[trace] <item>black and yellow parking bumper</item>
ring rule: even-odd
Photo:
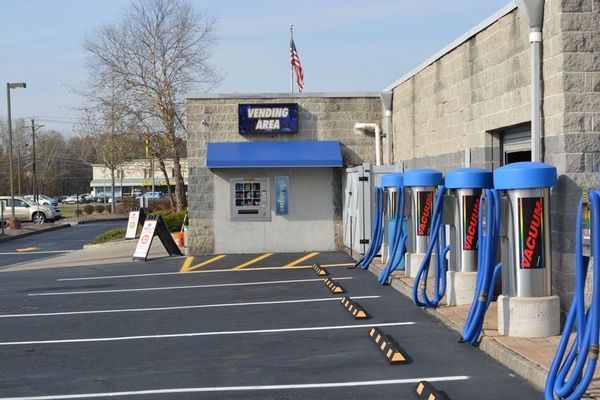
[[[319,264],[317,263],[313,265],[313,269],[319,277],[320,276],[329,276],[329,272],[323,267]]]
[[[329,289],[332,293],[337,294],[344,293],[346,292],[344,288],[338,283],[328,278],[323,281],[324,283]]]
[[[374,339],[375,342],[381,351],[392,364],[398,364],[407,363],[407,358],[395,342],[391,336],[384,334],[380,328],[376,327],[372,327],[369,333],[370,337]]]
[[[355,302],[348,297],[344,297],[340,300],[345,309],[356,319],[366,319],[370,317],[361,305]]]

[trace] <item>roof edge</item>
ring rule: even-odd
[[[291,93],[207,93],[195,91],[192,91],[185,94],[186,100],[195,99],[273,99],[288,98],[292,99],[297,98],[361,98],[379,98],[381,94],[380,92],[374,92],[370,91],[366,92],[325,92]]]
[[[391,91],[402,83],[406,81],[414,76],[436,61],[464,43],[472,37],[484,30],[500,19],[514,10],[517,9],[517,5],[512,0],[510,2],[490,16],[453,41],[419,65],[385,88],[382,92]]]

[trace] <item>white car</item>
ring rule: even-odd
[[[37,201],[40,205],[57,206],[58,206],[58,201],[55,199],[45,195],[38,195],[38,199]],[[25,199],[35,200],[33,195],[28,195],[23,197],[27,198]]]

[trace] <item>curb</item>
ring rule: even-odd
[[[104,222],[121,221],[127,221],[129,217],[116,217],[118,218],[113,218],[95,219],[75,221],[70,224],[76,225],[80,225],[96,223]]]
[[[83,249],[88,249],[105,248],[117,246],[123,246],[127,244],[136,243],[137,243],[137,240],[134,241],[130,240],[122,239],[124,240],[117,240],[104,243],[94,244],[87,244],[83,245]]]
[[[481,351],[488,355],[501,364],[513,371],[537,389],[543,392],[545,384],[547,372],[537,364],[532,362],[488,336],[483,336],[478,347]],[[462,327],[457,325],[444,316],[432,309],[424,309],[425,312],[441,321],[442,323],[462,335]],[[412,289],[404,283],[392,275],[390,286],[406,297],[412,298]],[[369,266],[368,271],[377,276],[384,269],[374,263]]]
[[[50,227],[43,229],[36,230],[29,232],[14,235],[10,235],[5,237],[0,238],[0,243],[1,243],[22,238],[31,236],[42,233],[68,228],[72,226],[69,222],[68,224],[63,224]]]

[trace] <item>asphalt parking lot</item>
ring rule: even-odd
[[[371,273],[359,269],[347,270],[352,260],[342,253],[300,253],[211,256],[192,258],[179,257],[106,266],[91,266],[0,273],[0,399],[125,398],[162,399],[409,399],[417,382],[424,379],[430,381],[450,399],[535,399],[543,396],[522,380],[475,348],[457,343],[456,334],[425,313],[391,288],[379,286]],[[326,266],[332,278],[346,289],[346,294],[362,305],[371,316],[369,320],[355,320],[339,302],[343,295],[332,294],[310,267],[314,261]],[[409,363],[392,365],[369,336],[370,326],[378,326],[401,346]]]
[[[35,260],[54,256],[60,254],[80,249],[94,238],[107,230],[125,225],[124,221],[115,221],[107,220],[93,223],[83,224],[77,224],[67,228],[46,232],[38,233],[32,236],[22,237],[8,241],[0,242],[0,269],[11,264]]]

